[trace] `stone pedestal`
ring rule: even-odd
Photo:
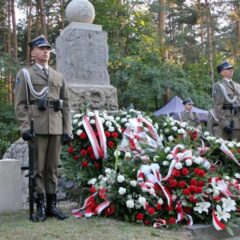
[[[57,69],[64,75],[70,91],[71,106],[75,110],[79,110],[79,107],[87,107],[93,110],[118,110],[117,93],[115,88],[110,85],[110,78],[107,70],[108,56],[107,33],[103,31],[101,26],[87,23],[72,22],[64,29],[56,40]]]
[[[20,210],[22,206],[21,201],[21,164],[20,160],[8,159],[2,159],[4,160],[0,160],[0,212],[7,211],[15,211]]]

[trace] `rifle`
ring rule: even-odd
[[[35,188],[35,180],[33,168],[34,160],[34,123],[33,118],[30,122],[30,131],[33,137],[32,140],[28,141],[29,155],[29,171],[28,175],[29,179],[29,219],[32,221],[37,221],[37,220],[34,214],[34,204],[35,198],[34,194]]]

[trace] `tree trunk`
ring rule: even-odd
[[[166,8],[166,0],[159,0],[160,7],[159,12],[159,17],[158,28],[159,38],[159,42],[161,46],[160,47],[162,50],[162,55],[163,59],[166,59],[167,53],[166,54],[166,49],[164,45],[165,41],[165,28],[166,14],[165,16]]]
[[[235,23],[235,27],[236,41],[234,45],[234,57],[237,58],[238,58],[239,54],[240,40],[240,5],[239,0],[236,0],[234,3]]]
[[[18,47],[17,40],[16,25],[16,21],[15,6],[15,0],[11,0],[11,6],[12,22],[12,34],[13,44],[12,42],[13,46],[13,54],[12,54],[15,59],[17,60],[18,56]]]
[[[207,31],[208,49],[208,57],[209,63],[210,75],[212,82],[213,84],[214,82],[214,75],[213,58],[213,38],[212,40],[213,33],[212,22],[212,18],[208,1],[206,0],[205,0],[206,10],[206,17]]]
[[[41,19],[41,31],[44,35],[47,39],[47,31],[46,20],[46,16],[44,10],[44,2],[43,0],[39,0],[39,11]]]
[[[31,40],[31,36],[32,20],[32,0],[29,0],[29,4],[27,10],[27,35],[26,37],[27,41],[26,46],[27,52],[26,59],[25,63],[28,64],[30,64],[30,48],[28,44]]]

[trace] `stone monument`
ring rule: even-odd
[[[110,80],[107,68],[108,60],[108,56],[107,33],[103,31],[101,25],[92,24],[95,16],[95,11],[93,5],[87,0],[72,0],[66,8],[66,15],[67,19],[70,23],[67,27],[62,30],[60,35],[56,40],[57,71],[58,70],[62,72],[68,84],[71,104],[72,109],[77,111],[86,107],[93,110],[102,110],[113,111],[118,110],[117,90],[110,84]]]

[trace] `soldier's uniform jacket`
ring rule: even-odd
[[[196,126],[200,125],[200,121],[198,115],[196,113],[184,111],[185,112],[181,112],[180,115],[182,121],[187,122],[191,125],[195,127],[198,127]]]
[[[237,89],[237,84],[233,82],[231,82],[226,81],[228,80],[222,79],[215,84],[213,88],[213,93],[214,107],[217,119],[219,120],[219,125],[222,130],[225,127],[230,125],[231,121],[233,122],[234,128],[235,129],[240,129],[239,113],[238,109],[239,105],[239,92]],[[236,101],[234,104],[228,101],[230,100],[227,99],[233,100],[234,98],[235,96]],[[224,93],[221,88],[220,84],[224,87],[226,94],[224,97]],[[234,113],[232,106],[233,108],[233,104],[236,108],[236,110]],[[228,99],[225,98],[227,97]]]
[[[37,65],[30,66],[28,69],[33,87],[35,91],[40,92],[44,87],[48,86],[47,98],[49,102],[45,111],[41,111],[38,109],[37,98],[31,95],[28,87],[27,87],[25,78],[22,69],[18,73],[15,85],[15,106],[16,116],[19,123],[21,133],[25,131],[30,129],[30,120],[33,119],[34,121],[34,132],[37,134],[41,134],[60,135],[64,133],[67,133],[71,135],[72,130],[71,123],[71,118],[69,100],[67,88],[64,78],[62,74],[49,67],[48,74],[48,78]],[[54,107],[50,104],[51,100],[55,100],[58,99],[63,99],[63,109],[60,111],[54,111]]]

